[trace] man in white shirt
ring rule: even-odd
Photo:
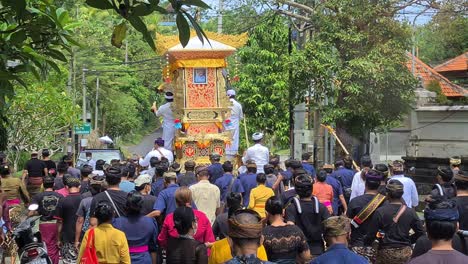
[[[139,158],[139,165],[143,167],[147,167],[150,166],[150,161],[152,157],[157,157],[160,161],[163,157],[167,158],[171,165],[174,160],[173,152],[163,147],[165,145],[165,141],[161,138],[159,138],[155,140],[155,144],[153,150],[148,153],[143,160],[143,158]]]
[[[227,159],[230,160],[234,159],[238,151],[239,145],[240,122],[243,117],[243,110],[241,104],[235,100],[236,92],[232,89],[227,91],[227,95],[232,103],[230,119],[230,124],[225,124],[225,129],[232,131],[232,138],[231,145],[226,147],[226,151]]]
[[[163,133],[162,138],[165,143],[164,148],[168,150],[173,150],[173,142],[175,134],[176,129],[175,127],[173,114],[172,109],[172,104],[174,96],[172,92],[166,92],[165,95],[166,103],[157,109],[155,102],[150,111],[154,112],[157,117],[162,117],[163,119],[162,125],[163,129]]]
[[[262,145],[263,133],[259,132],[257,132],[253,134],[252,138],[255,145],[247,149],[246,153],[242,159],[243,163],[245,164],[247,160],[253,160],[257,166],[257,173],[264,173],[264,165],[268,164],[269,162],[269,152],[268,148]]]
[[[208,169],[205,165],[197,168],[196,171],[198,183],[194,184],[189,187],[192,193],[193,202],[194,202],[198,210],[199,210],[206,214],[212,225],[216,218],[216,213],[218,208],[220,208],[220,189],[215,185],[210,183],[208,179],[209,177]]]
[[[414,181],[410,178],[404,176],[404,166],[403,161],[396,160],[391,165],[393,177],[392,175],[391,179],[396,179],[402,183],[404,188],[404,192],[402,197],[405,202],[407,207],[412,208],[414,208],[418,206],[419,200],[418,194]]]
[[[364,194],[365,190],[365,179],[364,175],[371,169],[372,169],[372,162],[369,156],[365,155],[365,156],[361,157],[361,164],[362,170],[357,172],[354,176],[353,179],[351,187],[352,192],[351,193],[350,200],[351,200],[356,197]]]

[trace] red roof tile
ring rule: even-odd
[[[468,96],[468,91],[457,85],[453,83],[416,57],[414,57],[414,73],[413,73],[416,78],[422,78],[423,86],[426,87],[433,81],[437,81],[441,88],[443,94],[448,97],[459,97]],[[406,64],[407,68],[412,71],[412,53],[406,53],[409,59]]]
[[[468,71],[468,52],[465,52],[465,53],[458,56],[447,61],[446,62],[434,67],[434,69],[438,72],[442,72],[463,71]]]

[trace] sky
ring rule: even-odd
[[[402,21],[406,21],[405,20],[412,24],[417,14],[424,10],[420,7],[409,7],[401,11],[401,15],[400,15],[396,18]],[[427,23],[431,20],[432,15],[434,14],[434,10],[428,10],[416,18],[415,23],[417,25],[423,25]],[[204,0],[204,2],[211,6],[213,10],[209,11],[209,16],[216,16],[218,8],[219,2],[219,0]],[[222,0],[226,3],[234,3],[240,1],[238,0]]]

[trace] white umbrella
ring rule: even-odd
[[[104,143],[107,144],[112,144],[114,143],[112,139],[110,137],[106,136],[102,137],[100,137],[99,140]]]

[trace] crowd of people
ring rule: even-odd
[[[222,162],[219,154],[210,155],[211,164],[207,166],[188,161],[181,165],[174,161],[171,151],[165,151],[163,139],[157,139],[153,151],[143,158],[124,161],[114,160],[107,163],[102,160],[93,160],[91,153],[87,154],[87,161],[79,168],[74,169],[72,159],[66,155],[57,164],[49,159],[50,154],[46,149],[40,154],[34,151],[24,169],[22,180],[11,175],[12,170],[6,161],[0,166],[1,183],[2,221],[5,232],[1,236],[2,241],[8,241],[7,235],[18,223],[23,205],[36,204],[38,209],[27,212],[29,216],[40,215],[39,230],[53,264],[61,263],[81,263],[93,251],[99,263],[211,263],[284,263],[345,264],[376,263],[387,264],[468,263],[467,250],[468,241],[460,230],[468,230],[468,175],[455,166],[437,168],[437,184],[424,201],[426,205],[422,217],[416,211],[419,201],[416,185],[410,177],[405,176],[405,163],[396,160],[390,164],[373,164],[368,155],[362,158],[359,169],[354,167],[351,158],[345,157],[333,165],[327,164],[316,170],[310,162],[311,155],[306,153],[301,160],[290,159],[284,162],[285,168],[281,168],[278,156],[270,156],[268,149],[261,148],[261,135],[254,135],[257,147],[247,152],[242,166],[236,171],[231,161]]]

